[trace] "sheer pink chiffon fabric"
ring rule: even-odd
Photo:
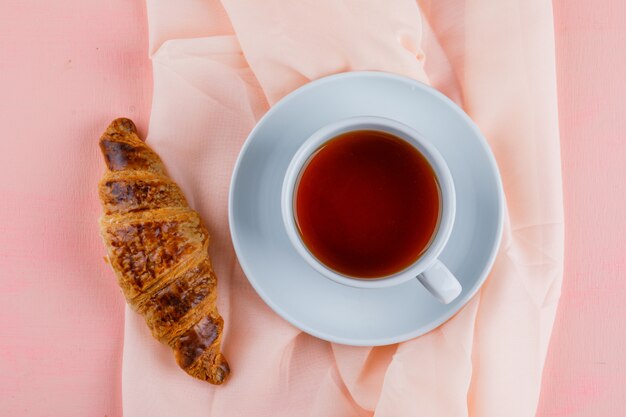
[[[123,363],[123,409],[125,417],[162,416],[348,417],[353,416],[513,417],[534,415],[538,401],[542,370],[560,293],[563,251],[563,218],[551,2],[535,0],[385,1],[194,0],[147,0],[154,79],[154,96],[148,139],[212,232],[211,253],[219,279],[219,306],[226,322],[223,348],[232,366],[231,380],[218,388],[191,378],[178,369],[168,348],[153,340],[141,317],[127,310]],[[475,120],[490,143],[502,173],[508,211],[503,242],[494,267],[483,289],[453,319],[426,335],[398,345],[363,349],[327,343],[303,333],[272,312],[252,290],[239,266],[232,247],[227,224],[227,194],[233,166],[241,145],[259,117],[281,97],[307,82],[329,74],[353,70],[382,70],[401,74],[434,85],[459,104]]]

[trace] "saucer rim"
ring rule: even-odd
[[[279,100],[260,118],[248,135],[237,157],[230,179],[228,198],[228,221],[231,238],[238,261],[247,279],[260,297],[276,314],[299,329],[322,340],[334,343],[353,346],[385,346],[410,340],[432,331],[446,322],[459,312],[478,292],[486,280],[494,264],[502,242],[505,212],[505,201],[502,180],[495,157],[487,141],[473,120],[454,102],[435,88],[416,80],[396,74],[380,71],[349,71],[326,76],[312,81],[294,90]],[[234,222],[234,203],[236,178],[241,168],[243,158],[257,133],[278,110],[289,104],[292,98],[322,84],[351,77],[377,77],[408,84],[436,97],[464,120],[486,152],[489,163],[489,169],[496,183],[498,201],[496,236],[489,255],[474,285],[464,294],[455,301],[456,305],[438,318],[412,331],[385,338],[362,338],[344,337],[325,333],[304,324],[287,312],[272,300],[257,282],[245,256],[240,256],[242,249]]]

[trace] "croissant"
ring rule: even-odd
[[[107,168],[98,188],[104,212],[100,220],[100,232],[108,252],[108,262],[116,273],[119,285],[129,305],[143,316],[154,337],[172,348],[178,365],[191,376],[215,384],[223,384],[230,372],[230,368],[220,349],[224,321],[216,309],[217,280],[208,253],[209,235],[197,212],[190,209],[179,187],[168,177],[162,162],[158,155],[138,137],[134,122],[125,118],[113,120],[100,139],[100,146]]]

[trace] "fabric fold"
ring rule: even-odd
[[[151,338],[141,319],[129,311],[126,320],[123,372],[123,410],[126,416],[281,416],[306,415],[313,417],[356,416],[394,417],[399,415],[499,417],[531,417],[536,409],[543,366],[560,291],[563,252],[562,201],[551,3],[537,0],[394,1],[269,1],[147,0],[154,76],[154,94],[148,142],[162,157],[171,174],[204,219],[212,235],[211,255],[219,278],[219,307],[227,323],[223,347],[233,369],[231,381],[217,388],[194,380],[179,371],[165,350]],[[353,70],[385,70],[430,83],[462,106],[479,126],[492,148],[502,173],[508,211],[503,243],[491,274],[480,293],[447,323],[426,335],[396,346],[361,348],[329,344],[299,331],[272,312],[253,291],[237,262],[228,232],[227,193],[233,166],[244,139],[268,107],[294,89],[311,80],[334,73]]]

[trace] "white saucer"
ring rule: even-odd
[[[250,134],[240,154],[233,174],[229,198],[229,223],[233,241],[240,263],[250,282],[265,302],[277,313],[295,326],[316,337],[341,344],[372,346],[401,342],[426,333],[449,319],[475,294],[484,281],[494,261],[501,237],[504,212],[502,186],[495,160],[485,140],[475,125],[463,111],[441,93],[419,82],[400,76],[378,72],[352,72],[330,76],[310,83],[291,93],[270,109]],[[394,119],[415,128],[434,144],[448,164],[454,180],[457,196],[456,218],[451,237],[440,258],[457,277],[463,286],[463,293],[451,304],[441,305],[415,280],[398,286],[378,289],[359,289],[341,285],[322,276],[306,263],[291,245],[283,225],[280,200],[283,178],[292,157],[303,141],[322,126],[347,117],[374,115]]]

